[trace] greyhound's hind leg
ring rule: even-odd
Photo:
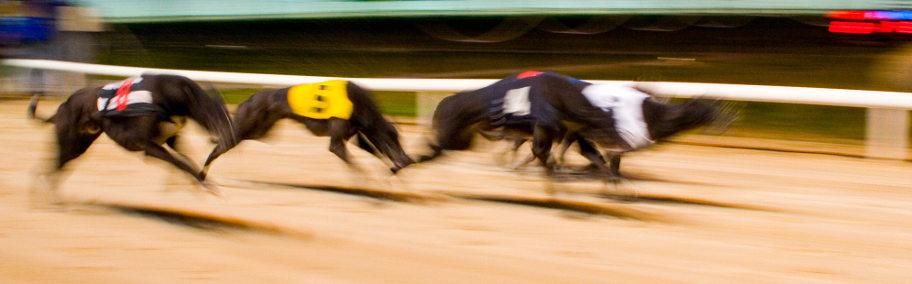
[[[242,140],[253,139],[260,139],[266,136],[269,132],[279,120],[285,117],[284,114],[266,109],[262,109],[257,113],[248,105],[242,105],[238,110],[235,120],[238,127],[237,136],[234,143],[219,143],[212,151],[204,163],[200,174],[203,179],[207,178],[208,171],[212,163],[219,157],[239,144]]]
[[[83,155],[96,139],[100,136],[100,132],[86,133],[78,132],[78,130],[64,129],[58,129],[57,133],[58,149],[58,158],[55,166],[55,170],[60,170],[64,168],[67,163]]]
[[[535,156],[531,154],[522,160],[517,162],[520,153],[519,149],[529,140],[525,138],[515,138],[505,151],[503,151],[500,155],[499,163],[503,164],[513,170],[516,170],[535,160]],[[509,155],[509,160],[505,157]]]
[[[329,151],[336,155],[338,157],[353,171],[364,179],[369,180],[374,180],[370,173],[353,161],[352,161],[347,149],[346,142],[355,134],[350,131],[351,124],[347,120],[335,118],[330,118],[328,121],[328,131],[330,138],[330,142]]]
[[[536,125],[533,132],[533,153],[540,161],[545,168],[545,192],[549,195],[555,195],[556,193],[552,178],[554,175],[555,163],[550,154],[551,147],[555,136],[555,131],[551,128],[546,127],[542,125]]]
[[[60,184],[66,177],[65,167],[70,161],[74,160],[84,154],[87,150],[100,135],[99,131],[84,131],[85,126],[62,125],[56,128],[58,151],[58,155],[55,164],[50,171],[40,175],[44,183],[44,187],[49,195],[44,198],[52,203],[62,203],[62,199],[59,195],[59,188]],[[32,194],[36,193],[37,188],[33,187]]]

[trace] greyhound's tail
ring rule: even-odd
[[[32,119],[40,121],[44,123],[51,123],[54,119],[56,115],[49,117],[45,118],[39,117],[36,114],[37,107],[39,98],[39,95],[35,94],[31,99],[28,106],[27,111],[27,118]]]

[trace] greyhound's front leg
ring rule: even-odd
[[[611,168],[609,168],[606,164],[605,158],[600,154],[597,148],[593,143],[586,139],[576,134],[572,141],[576,141],[579,146],[580,153],[589,160],[592,165],[594,165],[599,173],[605,175],[609,181],[614,180],[614,174]]]
[[[347,164],[352,165],[352,162],[349,157],[348,153],[347,148],[344,142],[345,140],[334,136],[331,139],[329,151],[333,153],[341,159]]]
[[[336,155],[350,167],[358,172],[363,173],[364,171],[351,160],[347,151],[346,142],[351,136],[350,125],[347,120],[335,118],[330,118],[328,122],[328,131],[331,139],[329,149],[329,151]]]
[[[172,149],[174,153],[176,153],[179,158],[184,160],[185,162],[189,162],[193,160],[190,157],[183,153],[182,149],[178,149],[183,147],[179,145],[179,135],[174,135],[165,140],[165,144],[170,148]]]
[[[347,139],[349,126],[348,121],[342,119],[332,118],[328,122],[329,125],[328,130],[331,139],[330,144],[329,151],[333,153],[346,163],[351,164],[348,153],[345,143]]]
[[[611,152],[610,154],[609,152],[610,165],[610,169],[612,178],[619,180],[621,178],[622,178],[619,168],[620,168],[621,158],[621,153],[617,152]]]
[[[329,121],[328,131],[330,138],[330,143],[329,150],[343,161],[356,175],[361,177],[361,179],[372,180],[371,176],[366,170],[361,167],[350,158],[347,148],[346,143],[354,134],[350,129],[350,125],[347,120],[332,118]]]
[[[533,153],[541,162],[546,169],[545,190],[548,195],[554,195],[556,192],[553,182],[551,178],[554,176],[555,162],[550,155],[552,145],[556,132],[553,128],[549,128],[542,125],[536,125],[533,132],[533,145],[532,149]]]

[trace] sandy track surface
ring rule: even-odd
[[[25,102],[0,102],[0,248],[0,279],[4,282],[140,282],[157,283],[177,281],[224,282],[381,282],[392,283],[463,282],[560,282],[583,283],[626,282],[905,282],[912,277],[912,164],[907,162],[683,145],[663,145],[625,158],[623,171],[634,179],[616,187],[583,178],[554,183],[555,197],[545,194],[546,184],[534,167],[518,171],[507,170],[494,157],[504,146],[486,142],[477,151],[453,153],[435,163],[408,168],[397,177],[388,177],[384,163],[351,147],[357,161],[368,173],[356,174],[328,152],[328,138],[313,137],[297,125],[283,123],[266,143],[247,141],[215,163],[210,176],[220,184],[221,198],[205,194],[185,176],[139,154],[127,152],[102,137],[88,153],[71,166],[72,172],[61,188],[67,207],[47,207],[34,177],[51,163],[51,127],[24,120]],[[194,130],[182,143],[198,162],[209,150],[205,136]],[[421,152],[424,139],[419,129],[406,126],[404,138],[411,154]],[[43,103],[38,112],[50,114],[54,103]],[[616,197],[637,194],[635,201]]]

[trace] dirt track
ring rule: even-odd
[[[623,170],[636,179],[616,189],[596,181],[568,181],[553,185],[559,192],[554,199],[544,194],[544,184],[535,168],[518,172],[505,169],[490,157],[498,150],[454,153],[436,163],[408,168],[396,178],[388,178],[380,161],[352,148],[360,164],[371,171],[369,177],[358,176],[327,151],[328,139],[313,137],[296,125],[284,124],[268,143],[247,142],[217,161],[210,176],[221,184],[222,198],[205,195],[185,177],[135,153],[125,152],[104,137],[72,167],[73,171],[61,190],[70,206],[50,209],[28,190],[33,187],[35,174],[51,161],[51,128],[24,120],[25,102],[0,102],[0,217],[0,282],[166,282],[194,280],[208,282],[455,282],[732,282],[905,282],[912,274],[912,163],[816,155],[667,144],[626,158]],[[203,135],[193,135],[184,142],[198,162],[208,149]],[[405,139],[412,153],[420,152],[423,139],[417,129],[405,128]],[[635,191],[641,196],[637,201],[618,201],[596,193],[628,195]],[[192,217],[164,217],[162,212],[175,212]],[[52,103],[38,107],[41,113],[52,112]],[[366,187],[370,192],[347,192]]]

